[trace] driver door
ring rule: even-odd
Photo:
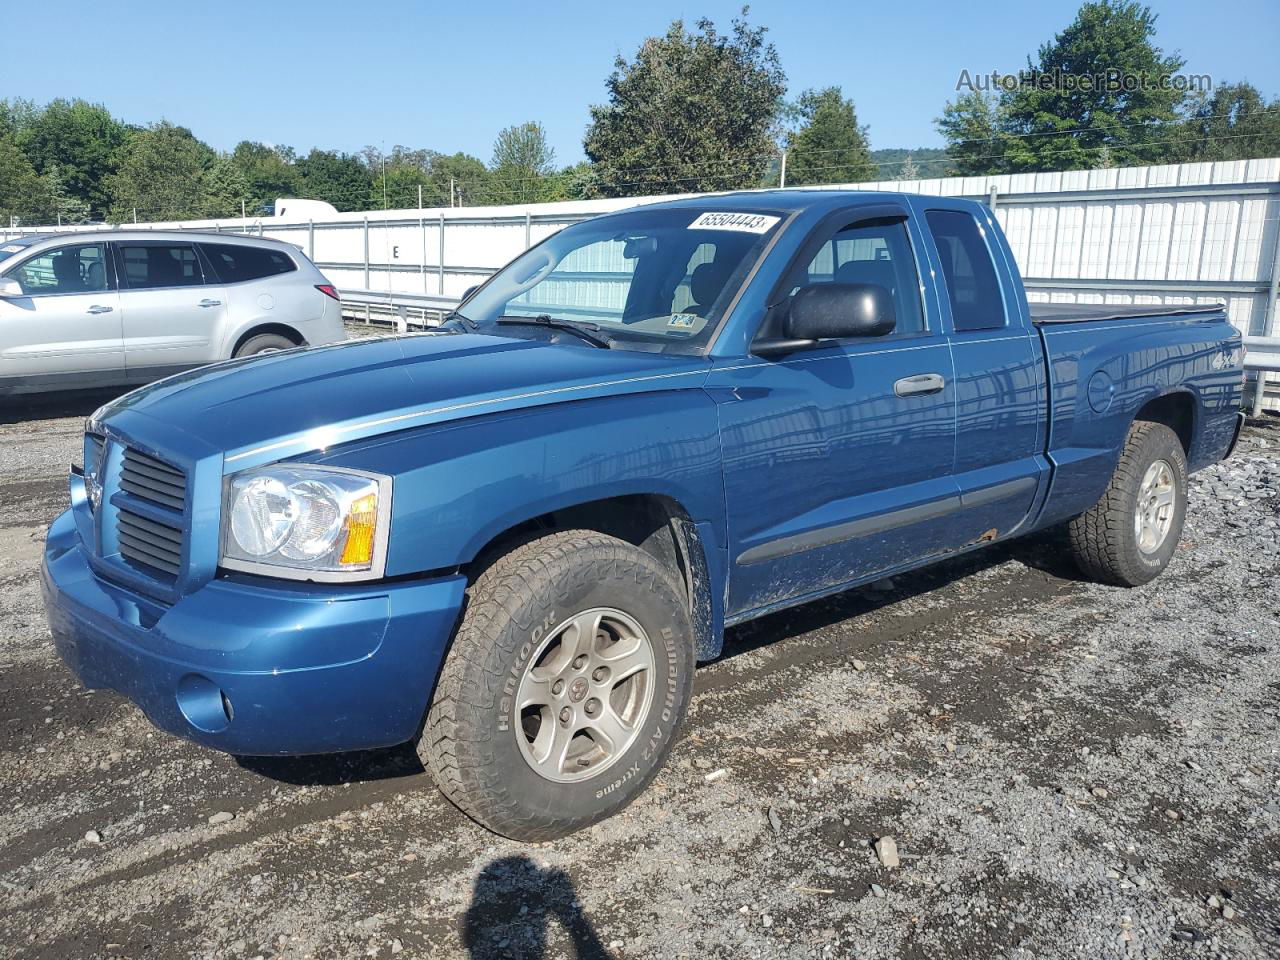
[[[119,296],[105,243],[69,243],[38,253],[4,270],[2,277],[16,281],[22,293],[0,299],[0,384],[17,389],[77,389],[125,382],[125,367]]]
[[[839,588],[940,551],[944,520],[959,504],[954,475],[956,406],[951,353],[940,326],[936,300],[924,301],[913,249],[920,244],[904,208],[899,216],[849,222],[857,211],[817,229],[778,291],[766,327],[801,286],[825,283],[877,283],[891,290],[897,326],[890,335],[819,341],[817,346],[781,355],[719,360],[706,385],[719,404],[730,552],[729,618]]]

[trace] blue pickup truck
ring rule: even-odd
[[[690,699],[695,664],[718,656],[725,627],[1011,537],[1066,523],[1073,552],[1087,575],[1121,587],[1148,583],[1169,563],[1183,528],[1188,473],[1228,456],[1241,428],[1242,342],[1220,306],[1029,306],[1009,247],[987,207],[958,199],[851,192],[781,191],[705,197],[645,206],[572,225],[531,248],[472,292],[440,330],[232,360],[157,382],[106,405],[87,421],[83,466],[72,467],[71,506],[48,530],[42,584],[56,650],[87,686],[120,690],[160,728],[231,754],[310,754],[412,742],[446,797],[479,822],[513,839],[551,839],[612,815],[644,789],[671,748]]]

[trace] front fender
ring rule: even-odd
[[[338,449],[317,461],[384,473],[394,477],[392,520],[386,570],[389,577],[452,568],[471,562],[488,542],[520,523],[552,511],[600,499],[634,494],[661,495],[676,501],[695,522],[706,523],[719,543],[723,543],[724,505],[716,405],[701,389],[686,389],[579,400],[463,420],[392,435]]]

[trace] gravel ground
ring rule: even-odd
[[[118,695],[84,692],[51,653],[38,593],[37,566],[44,527],[65,504],[65,464],[77,456],[83,417],[99,399],[0,411],[0,890],[0,955],[7,957],[757,957],[960,958],[1280,957],[1280,619],[1274,584],[1280,552],[1280,424],[1251,424],[1233,461],[1195,477],[1184,543],[1167,574],[1147,588],[1127,591],[1080,582],[1055,535],[1000,547],[735,629],[722,659],[699,670],[692,712],[667,769],[625,814],[566,840],[529,847],[481,831],[440,799],[410,749],[317,759],[236,761],[156,732]]]

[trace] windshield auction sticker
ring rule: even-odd
[[[745,232],[760,234],[765,233],[779,221],[780,217],[776,216],[731,212],[708,212],[700,215],[689,225],[688,229],[700,229]]]

